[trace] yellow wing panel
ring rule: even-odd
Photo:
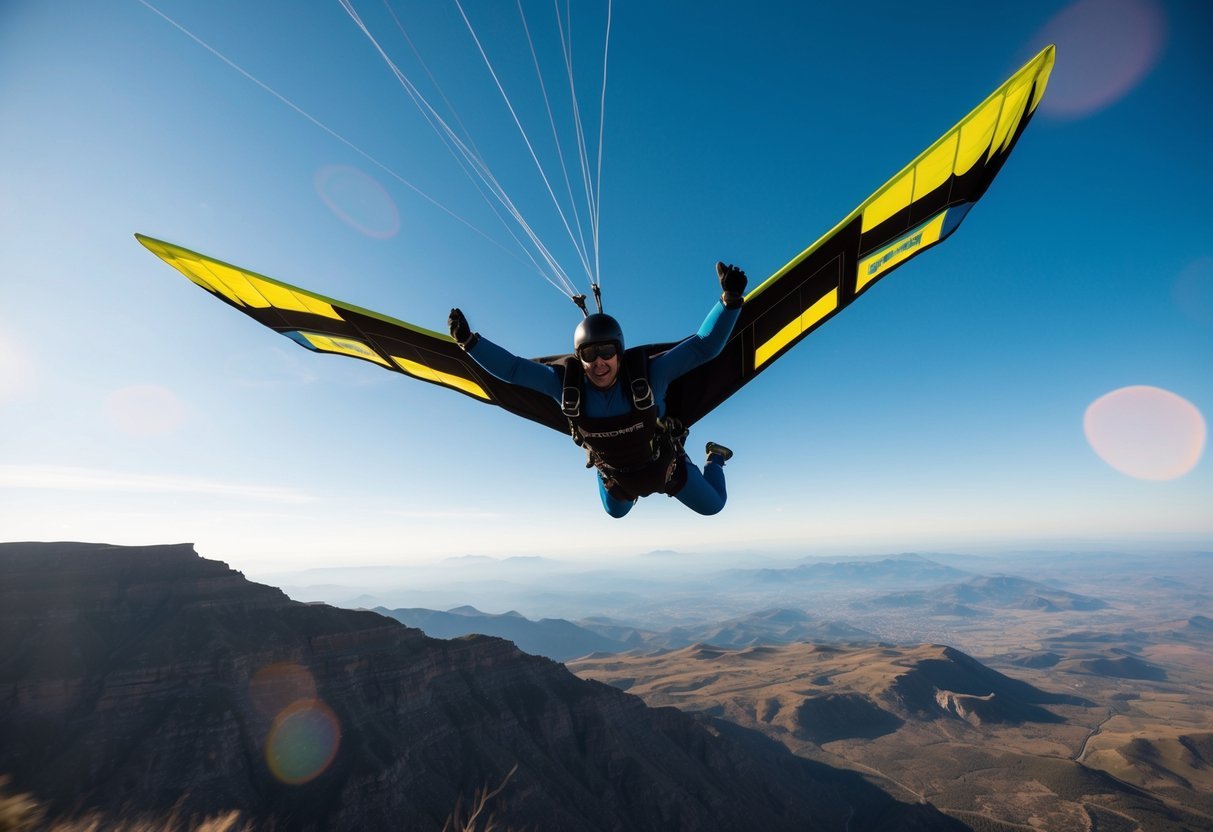
[[[946,211],[941,213],[903,237],[874,253],[860,262],[857,270],[855,291],[857,295],[869,283],[919,252],[928,246],[938,242],[941,237]]]
[[[954,171],[957,176],[964,175],[984,156],[992,141],[1004,100],[1004,96],[1000,94],[988,100],[973,113],[961,122],[959,129],[959,148]]]
[[[213,274],[205,268],[203,263],[194,258],[182,256],[166,256],[164,260],[178,270],[196,284],[238,306],[244,305],[240,298],[236,295],[223,283],[217,280]]]
[[[288,311],[307,312],[313,311],[304,303],[304,299],[291,290],[277,285],[246,272],[246,276],[256,289],[269,303],[274,308]],[[330,317],[337,317],[334,312]],[[330,305],[328,310],[332,311]]]
[[[918,200],[945,183],[953,173],[959,138],[959,131],[952,131],[934,149],[929,151],[915,167],[914,199]]]
[[[270,302],[255,288],[244,271],[223,264],[216,261],[201,260],[199,266],[212,276],[212,283],[224,286],[227,290],[225,294],[236,297],[241,304],[255,308],[265,308],[271,306]]]
[[[784,347],[802,334],[808,331],[838,307],[839,297],[838,289],[835,288],[819,299],[800,315],[756,349],[754,359],[754,369],[759,368]]]
[[[319,315],[339,321],[343,320],[330,299],[309,292],[175,245],[136,234],[138,241],[167,263],[198,285],[240,307],[259,309],[273,308],[289,312],[304,312]]]
[[[877,195],[871,199],[863,214],[863,232],[875,227],[909,205],[913,196],[913,187],[914,171],[911,169],[906,171]]]
[[[987,156],[992,157],[995,153],[1004,149],[1009,142],[1025,111],[1030,86],[1025,82],[1009,89],[1005,96],[998,126],[994,134]]]
[[[311,332],[297,331],[296,336],[304,340],[317,351],[350,356],[360,358],[374,362],[386,367],[391,367],[376,351],[362,341]]]
[[[491,399],[481,386],[470,380],[456,375],[439,371],[426,365],[397,356],[392,356],[393,361],[405,372],[418,378],[448,386],[479,397],[485,400]]]

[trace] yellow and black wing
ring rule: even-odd
[[[311,350],[363,359],[389,370],[455,390],[477,400],[499,406],[511,412],[565,433],[569,424],[554,399],[530,389],[506,383],[482,370],[450,337],[319,295],[172,244],[137,234],[139,242],[199,286],[255,320]]]
[[[889,272],[949,236],[985,191],[1006,160],[1041,100],[1055,57],[1055,48],[1049,45],[966,116],[824,236],[747,295],[733,334],[720,355],[673,382],[667,395],[667,412],[689,426],[720,404],[806,336],[842,310]]]

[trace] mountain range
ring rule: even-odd
[[[880,639],[872,633],[847,624],[825,620],[801,610],[777,608],[763,610],[717,623],[672,628],[660,631],[639,629],[604,617],[594,617],[574,623],[564,619],[529,620],[515,611],[499,614],[488,614],[466,605],[443,612],[419,608],[390,610],[380,607],[375,611],[439,638],[453,638],[475,634],[489,635],[513,641],[523,651],[561,661],[567,661],[589,655],[675,649],[702,642],[723,646],[738,646],[812,641],[818,643],[873,643]]]
[[[440,641],[378,613],[294,602],[277,589],[251,582],[222,563],[202,558],[188,544],[140,547],[63,543],[0,543],[0,770],[59,817],[93,809],[104,813],[161,812],[208,815],[232,810],[277,829],[440,829],[457,801],[512,777],[493,810],[503,826],[559,830],[941,830],[966,828],[925,803],[901,802],[857,774],[798,757],[754,731],[706,715],[646,706],[640,698],[604,684],[579,678],[549,659],[524,654],[509,642],[483,635]]]

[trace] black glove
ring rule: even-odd
[[[748,280],[744,271],[733,265],[727,265],[717,261],[716,268],[722,289],[721,302],[728,309],[734,309],[740,307],[744,301],[744,293]]]
[[[465,351],[473,347],[478,339],[478,334],[472,333],[464,315],[459,308],[452,308],[448,317],[448,325],[451,336],[458,344]]]

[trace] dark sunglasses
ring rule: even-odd
[[[618,352],[618,348],[616,344],[612,343],[605,343],[601,344],[595,344],[583,345],[577,350],[577,354],[580,360],[585,363],[592,363],[595,359],[600,358],[608,360],[616,356]]]

